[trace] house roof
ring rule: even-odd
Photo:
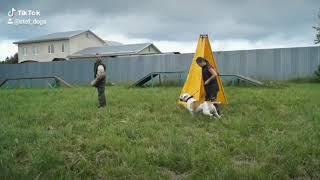
[[[76,30],[78,31],[73,31],[59,32],[45,35],[36,37],[29,39],[24,40],[15,42],[12,44],[21,44],[32,43],[48,41],[61,40],[67,40],[75,36],[85,32],[89,32],[91,33],[99,39],[104,42],[104,40],[103,40],[92,32],[93,31],[87,30]]]
[[[103,40],[107,43],[106,44],[110,46],[123,45],[122,43],[115,41]]]
[[[86,48],[75,53],[67,57],[70,57],[93,57],[98,53],[103,56],[116,56],[133,55],[137,54],[149,46],[154,48],[158,53],[161,53],[161,51],[151,43],[143,43],[139,44],[132,44],[122,45],[108,46],[96,47],[92,47]]]

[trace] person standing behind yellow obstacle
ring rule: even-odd
[[[210,102],[216,101],[217,95],[219,90],[219,86],[217,81],[217,77],[218,75],[216,71],[214,69],[208,62],[207,60],[201,57],[198,57],[196,61],[198,65],[202,68],[202,78],[204,85],[204,89],[206,94],[205,99],[205,101],[212,101]]]
[[[206,95],[205,97],[205,101],[215,102],[217,99],[217,96],[219,91],[219,87],[218,80],[217,81],[218,74],[213,67],[214,66],[211,66],[205,58],[199,57],[196,60],[197,64],[202,68],[202,78],[204,86],[205,93]],[[219,115],[220,115],[221,112],[219,107],[217,103],[213,104],[215,105]]]
[[[197,48],[190,66],[189,72],[187,78],[181,91],[180,96],[186,93],[187,93],[194,97],[194,99],[200,102],[204,102],[206,98],[206,94],[204,82],[202,75],[202,69],[198,64],[196,61],[199,57],[204,58],[213,68],[218,76],[216,76],[217,82],[219,89],[219,90],[216,97],[216,101],[221,103],[222,105],[226,105],[228,104],[227,97],[225,93],[221,78],[219,75],[219,70],[217,62],[216,64],[216,59],[213,54],[209,40],[208,35],[200,35],[198,42]],[[177,103],[183,106],[186,107],[186,103],[179,101]]]

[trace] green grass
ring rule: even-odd
[[[0,90],[0,179],[111,179],[116,178],[129,179],[261,179],[320,178],[320,84],[290,84],[276,88],[225,87],[230,102],[229,106],[224,108],[224,117],[220,120],[210,119],[200,115],[193,117],[184,109],[177,106],[176,101],[180,91],[179,87],[129,89],[124,87],[107,87],[108,108],[98,110],[96,90],[92,88],[52,89],[32,89]]]

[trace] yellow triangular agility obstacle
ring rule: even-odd
[[[195,62],[198,57],[202,57],[208,60],[208,61],[214,68],[219,75],[219,70],[213,54],[212,51],[208,37],[208,35],[200,35],[200,37],[198,43],[196,52],[193,58],[187,78],[182,90],[180,96],[184,93],[187,93],[191,95],[197,100],[201,102],[205,101],[205,97],[204,84],[202,78],[202,70],[200,66]],[[220,90],[218,94],[217,101],[221,102],[221,104],[228,104],[227,98],[225,94],[220,75],[217,79],[218,80],[219,88]],[[178,103],[185,106],[186,104],[182,102]]]

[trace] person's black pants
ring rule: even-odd
[[[210,102],[216,101],[217,95],[219,90],[214,86],[212,85],[205,85],[204,87],[206,95],[205,98],[206,101],[212,101]]]
[[[106,106],[106,102],[105,91],[105,86],[103,85],[104,86],[99,86],[97,87],[98,95],[99,107],[103,107]]]
[[[213,102],[217,100],[217,95],[219,91],[218,88],[217,88],[214,86],[206,85],[204,86],[206,94],[205,99],[207,101]],[[215,108],[216,108],[219,115],[221,114],[221,106],[220,108],[219,104],[214,103]]]

